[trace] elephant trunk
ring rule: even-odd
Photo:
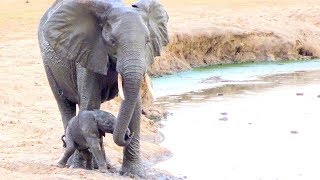
[[[142,51],[134,53],[133,54],[131,50],[130,55],[130,59],[119,59],[117,64],[118,72],[121,74],[120,79],[122,79],[122,83],[123,93],[124,99],[121,105],[120,110],[118,115],[118,119],[114,129],[113,138],[115,143],[120,146],[127,146],[130,142],[132,138],[126,139],[125,135],[126,131],[129,126],[137,101],[138,101],[140,90],[141,85],[146,69],[142,58],[137,58],[137,56],[132,56],[134,54],[140,55]],[[131,133],[131,137],[134,135]]]

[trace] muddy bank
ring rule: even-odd
[[[254,8],[250,7],[250,2],[236,8],[230,5],[221,7],[207,6],[189,7],[186,17],[182,19],[171,16],[170,23],[170,44],[164,50],[162,57],[158,58],[150,70],[151,74],[158,75],[191,69],[193,67],[205,66],[219,64],[250,62],[271,61],[310,59],[320,57],[320,22],[318,17],[320,17],[320,5],[319,1],[314,1],[313,4],[302,4],[288,3],[286,7],[279,6],[269,3],[258,5]],[[169,13],[178,14],[169,8]],[[201,7],[201,12],[198,11]]]

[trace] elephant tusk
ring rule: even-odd
[[[122,100],[125,100],[123,90],[122,76],[119,74],[118,75],[118,85],[119,95]]]
[[[151,79],[148,74],[145,74],[144,79],[145,77],[145,81],[147,85],[147,88],[151,95],[151,97],[155,102],[156,99],[154,95],[154,91],[153,91]]]

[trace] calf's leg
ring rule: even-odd
[[[66,164],[69,158],[74,152],[76,150],[76,146],[72,138],[71,137],[70,133],[67,128],[66,137],[66,149],[63,156],[59,162],[58,161],[58,166],[61,167],[65,167]]]
[[[86,137],[86,140],[90,149],[90,150],[95,158],[96,161],[99,167],[99,171],[102,172],[108,172],[108,168],[106,160],[104,156],[104,154],[100,145],[100,139],[96,137]]]

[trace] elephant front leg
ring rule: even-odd
[[[89,110],[100,109],[101,101],[101,91],[99,82],[99,78],[97,74],[84,68],[79,65],[77,67],[77,82],[79,97],[79,109],[80,111]],[[77,150],[75,154],[74,152],[72,164],[73,169],[74,168],[86,168],[86,164],[88,163],[85,158],[85,154],[84,150]],[[95,165],[96,164],[95,159],[94,157],[93,159],[93,164]],[[94,168],[98,168],[96,167],[94,165]]]
[[[134,136],[131,141],[129,145],[124,148],[123,157],[123,162],[120,174],[125,175],[129,175],[138,176],[144,178],[145,178],[146,175],[144,167],[141,161],[140,152],[140,130],[141,110],[141,101],[139,100],[136,105],[132,117],[131,121],[129,125],[130,132],[134,132]]]
[[[107,163],[105,158],[104,153],[100,145],[100,139],[96,137],[86,137],[86,140],[89,146],[90,150],[94,156],[99,167],[99,171],[102,172],[108,172],[109,168],[108,169]]]
[[[103,138],[104,137],[100,136],[100,146],[102,150],[103,156],[105,160],[107,165],[108,171],[113,173],[116,172],[116,168],[112,165],[110,160],[106,155],[105,148],[104,150]]]
[[[88,150],[90,149],[85,149],[87,150],[82,151],[85,156],[86,164],[86,169],[90,170],[94,169],[93,162],[92,153]]]

